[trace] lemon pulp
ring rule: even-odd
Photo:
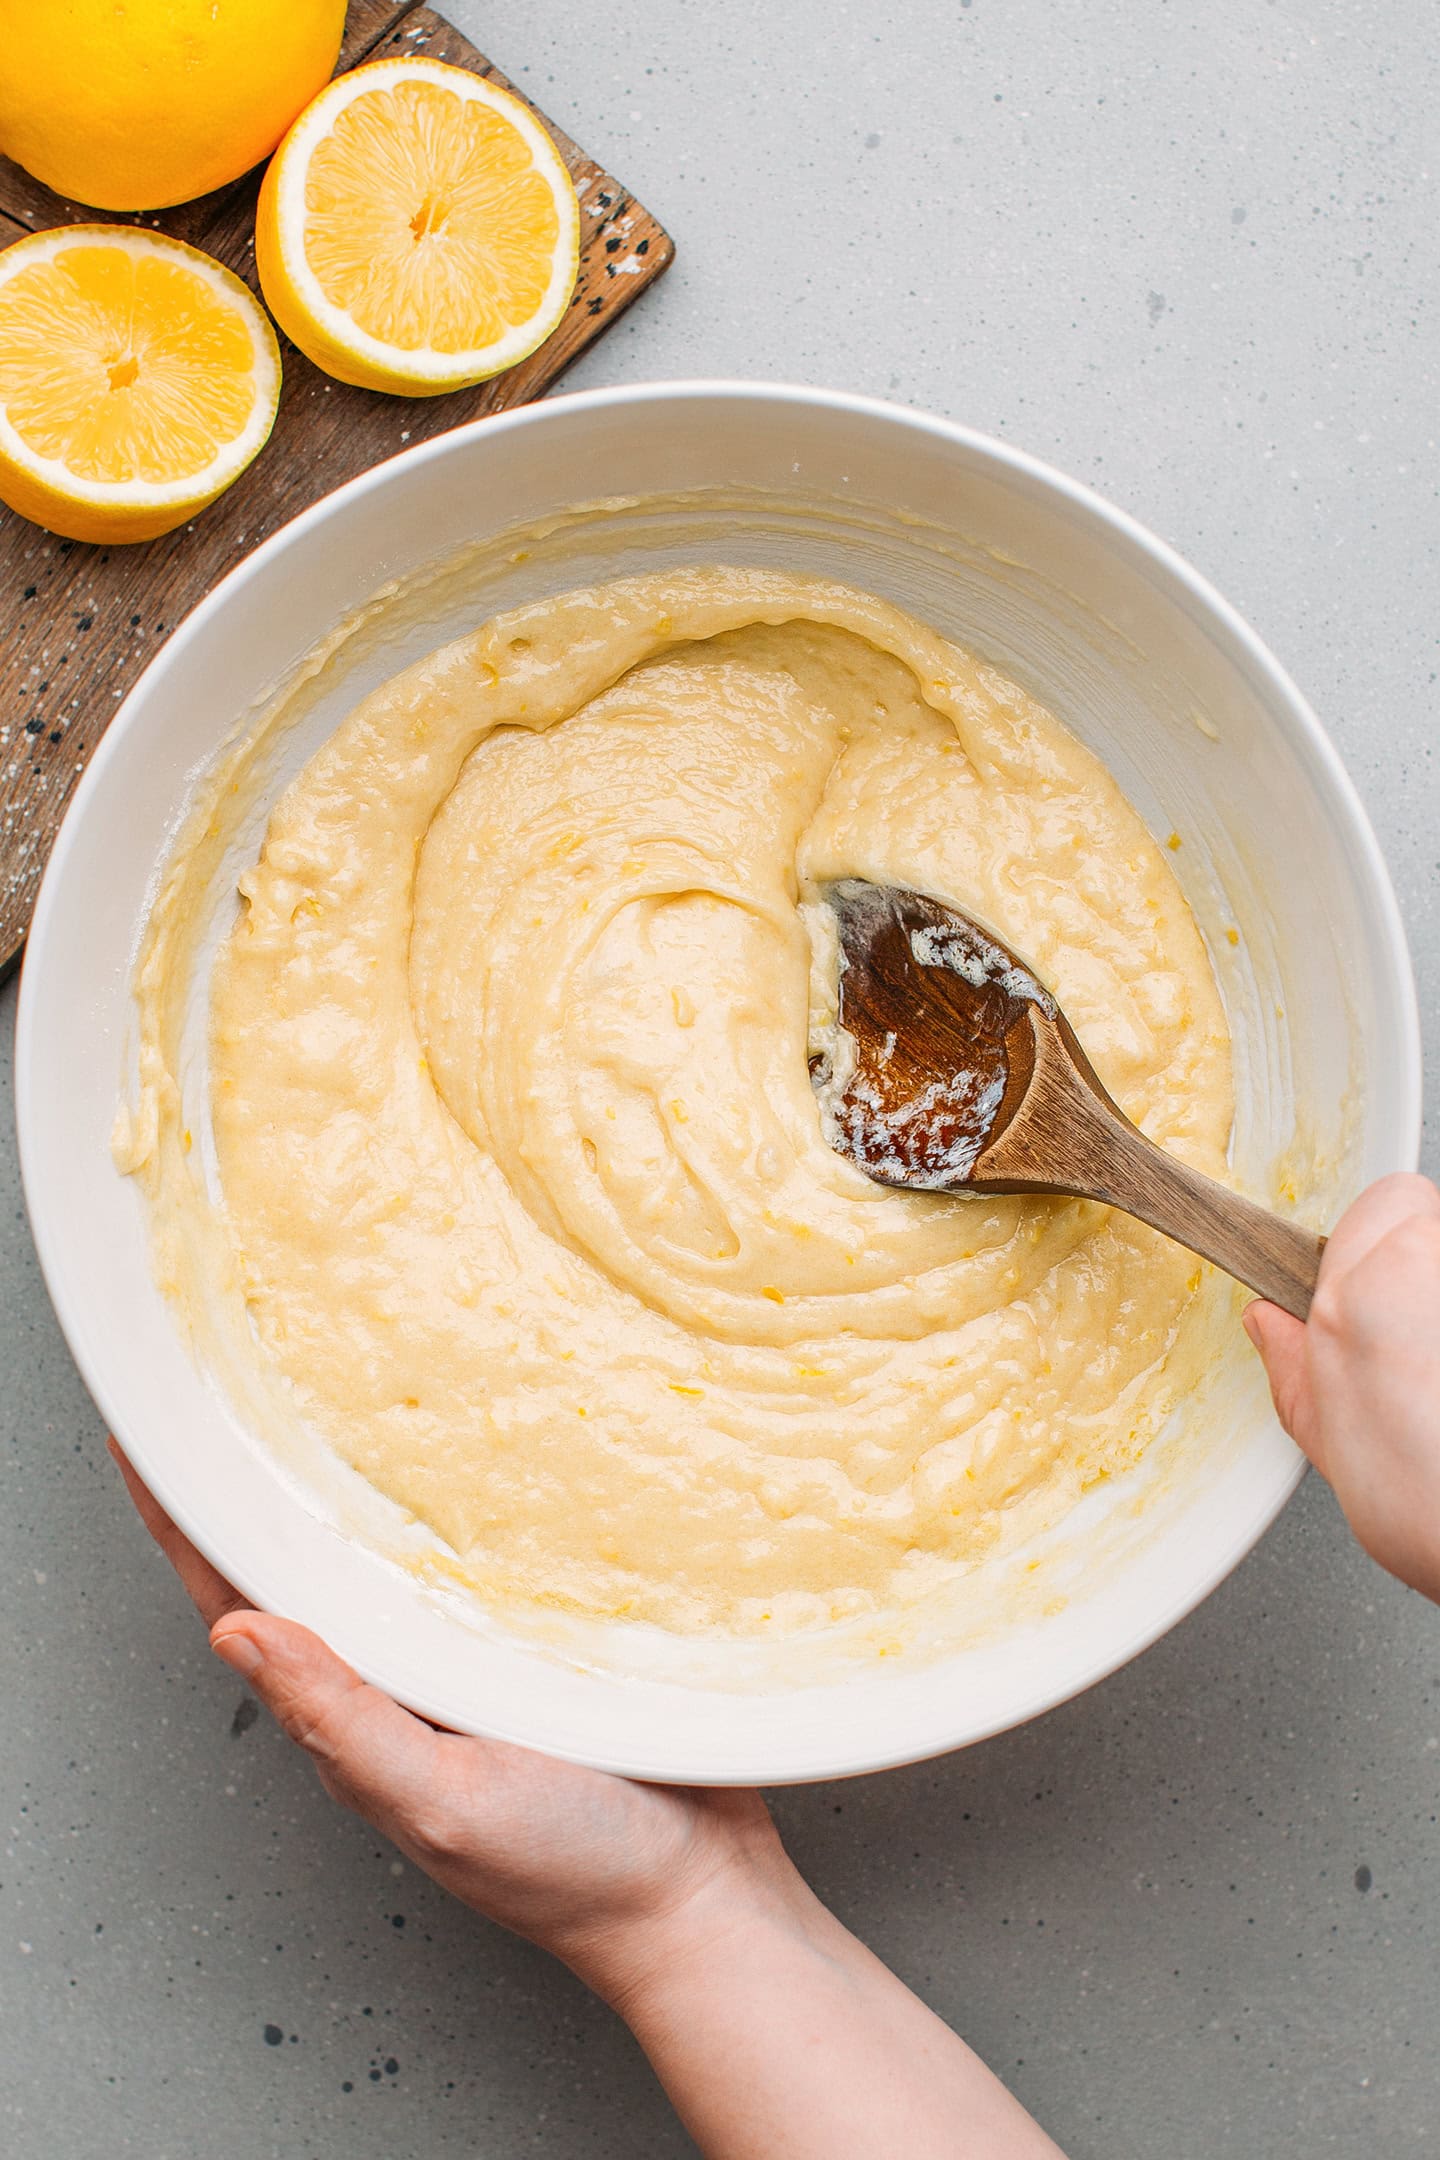
[[[219,264],[178,242],[129,228],[80,227],[37,235],[0,255],[0,498],[55,531],[92,540],[147,538],[181,522],[236,478],[267,437],[278,397],[279,361],[273,334],[249,291]]]
[[[375,62],[336,79],[297,121],[267,171],[257,212],[256,261],[265,298],[281,327],[314,363],[341,381],[406,395],[436,395],[477,382],[512,366],[542,344],[563,318],[574,290],[579,250],[579,207],[567,169],[552,139],[520,100],[470,72],[440,62],[416,59]]]
[[[561,225],[553,191],[535,167],[528,146],[505,115],[427,82],[409,81],[367,93],[346,107],[312,155],[305,180],[305,255],[326,297],[373,337],[402,349],[462,353],[492,344],[534,316],[545,295]]]

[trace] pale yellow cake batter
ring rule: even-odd
[[[888,1608],[994,1541],[1013,1502],[1048,1494],[1057,1511],[1088,1481],[1133,1459],[1204,1361],[1214,1324],[1196,1261],[1128,1219],[1077,1203],[907,1195],[873,1185],[825,1145],[807,1071],[807,1040],[833,990],[808,934],[816,883],[846,873],[924,888],[990,922],[1057,994],[1108,1086],[1148,1133],[1206,1171],[1223,1175],[1232,1108],[1228,1036],[1208,959],[1166,857],[1094,757],[1012,684],[876,598],[800,578],[721,568],[647,577],[537,603],[443,649],[364,701],[279,802],[213,983],[212,1112],[228,1227],[255,1332],[309,1422],[370,1480],[445,1537],[487,1593],[646,1618],[678,1630],[776,1631]]]

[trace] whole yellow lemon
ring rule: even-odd
[[[108,210],[150,210],[192,199],[232,181],[268,155],[335,68],[344,24],[345,0],[43,0],[0,0],[0,149],[58,194]]]

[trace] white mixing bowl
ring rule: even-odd
[[[1369,1177],[1415,1162],[1419,1128],[1419,1036],[1402,929],[1376,843],[1332,748],[1295,688],[1233,610],[1165,547],[1081,487],[1012,450],[940,421],[857,398],[756,385],[677,384],[568,397],[446,434],[338,490],[244,560],[169,640],[125,702],[77,791],[43,886],[25,965],[18,1047],[19,1124],[25,1185],[45,1277],[80,1370],[138,1469],[197,1546],[254,1601],[317,1627],[365,1674],[436,1720],[644,1777],[714,1783],[793,1781],[875,1768],[969,1743],[1048,1708],[1131,1658],[1201,1599],[1253,1545],[1293,1491],[1300,1469],[1245,1352],[1139,1470],[1088,1496],[1040,1561],[1041,1597],[1019,1598],[1014,1566],[973,1580],[970,1619],[943,1654],[900,1643],[893,1656],[781,1657],[599,1628],[528,1642],[395,1564],[403,1542],[314,1464],[302,1475],[250,1438],[232,1402],[198,1369],[152,1276],[142,1196],[113,1170],[107,1142],[133,1050],[131,964],[153,881],[194,783],[227,733],[324,636],[380,588],[510,527],[532,536],[429,583],[418,611],[340,647],[308,720],[278,761],[276,785],[365,688],[499,605],[630,570],[683,561],[759,561],[836,577],[886,595],[1018,677],[1102,755],[1158,834],[1184,833],[1175,864],[1215,959],[1237,1049],[1236,1170],[1263,1197],[1287,1153],[1309,1164],[1314,1219],[1325,1220]]]

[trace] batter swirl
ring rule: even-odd
[[[255,1332],[307,1418],[365,1476],[438,1531],[489,1594],[647,1619],[676,1630],[781,1631],[893,1606],[996,1540],[1013,1501],[1048,1492],[1058,1512],[1085,1482],[1132,1459],[1172,1406],[1182,1349],[1209,1325],[1196,1262],[1133,1222],[1084,1203],[907,1194],[873,1185],[826,1146],[806,1062],[832,993],[814,888],[846,874],[933,891],[994,925],[1059,997],[1108,1086],[1147,1132],[1211,1174],[1223,1174],[1232,1107],[1228,1036],[1207,955],[1165,857],[1098,761],[1014,685],[875,597],[770,572],[699,568],[572,593],[502,616],[376,691],[334,734],[280,800],[213,981],[213,1122],[228,1223]]]

